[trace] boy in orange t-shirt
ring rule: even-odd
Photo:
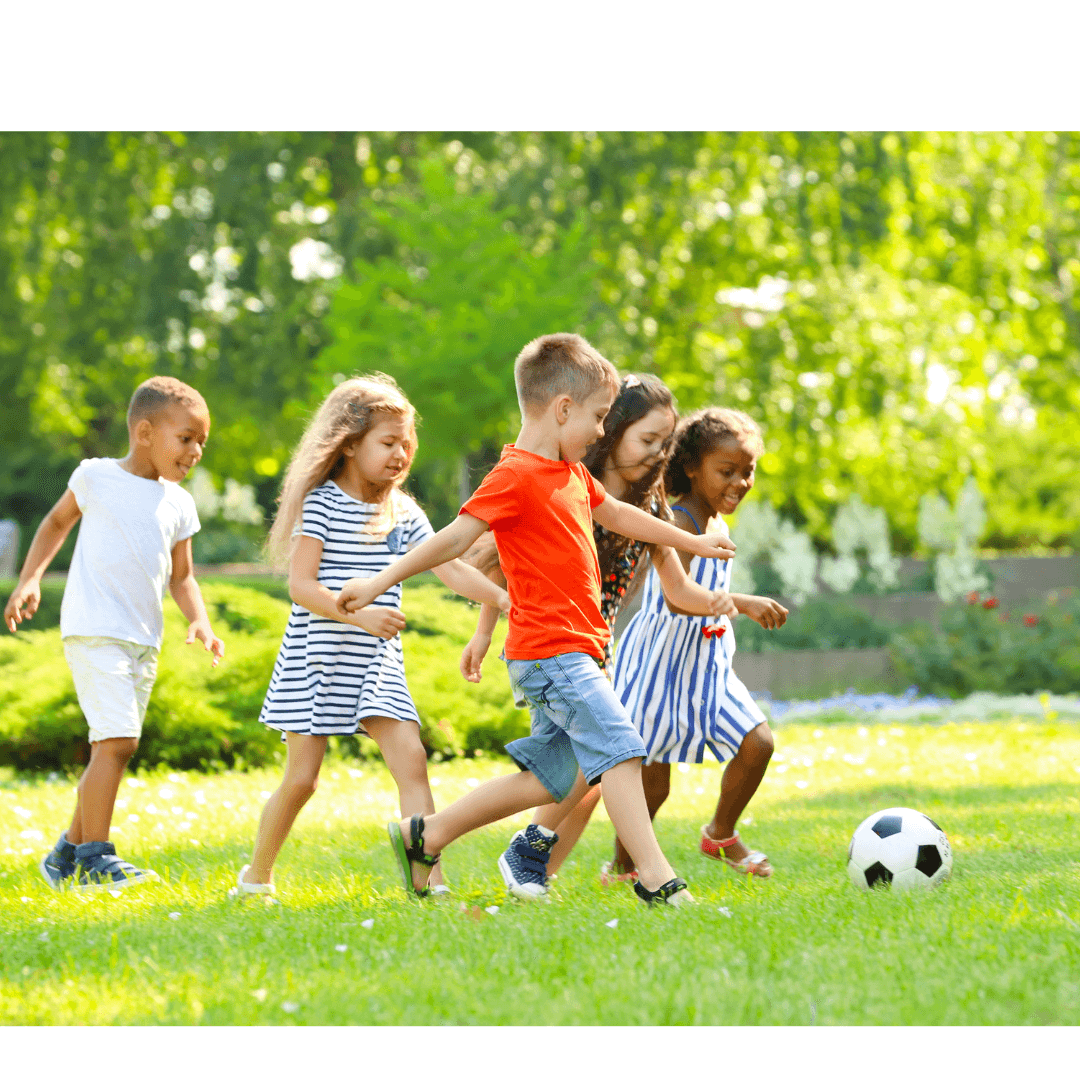
[[[488,527],[493,530],[511,601],[510,626],[504,649],[512,685],[530,703],[532,734],[505,747],[523,771],[492,780],[438,813],[389,823],[388,829],[407,889],[425,896],[427,878],[442,849],[466,832],[521,811],[567,798],[580,767],[590,783],[601,782],[607,812],[639,871],[636,893],[646,902],[676,904],[692,899],[684,880],[678,878],[657,845],[639,776],[646,747],[603,671],[604,648],[610,632],[600,610],[600,580],[592,523],[651,544],[662,544],[700,556],[731,558],[735,546],[721,533],[693,535],[609,496],[580,462],[588,446],[603,434],[603,421],[617,392],[618,378],[613,366],[577,334],[554,334],[535,339],[516,358],[514,375],[523,424],[517,442],[504,448],[502,457],[452,523],[372,579],[353,579],[343,587],[337,601],[343,612],[363,608],[397,582],[462,555]],[[521,856],[541,873],[556,834],[530,824]],[[511,886],[518,874],[500,858],[504,880]]]

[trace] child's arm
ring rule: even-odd
[[[294,602],[322,618],[358,626],[374,636],[390,639],[406,626],[405,616],[397,608],[363,606],[363,610],[346,613],[338,609],[335,596],[330,589],[317,581],[323,548],[323,542],[315,537],[300,535],[296,540],[289,566],[289,595]],[[381,589],[372,599],[381,594]]]
[[[735,617],[737,609],[732,597],[724,590],[712,591],[704,588],[689,578],[680,559],[669,547],[657,547],[654,552],[652,558],[657,571],[668,607],[677,614],[723,616]]]
[[[768,597],[743,594],[731,594],[731,599],[739,612],[746,615],[758,623],[764,628],[771,630],[780,627],[787,621],[788,610],[774,600]]]
[[[482,678],[481,666],[491,643],[492,634],[500,616],[500,609],[484,603],[481,609],[476,630],[473,637],[463,651],[459,665],[459,669],[467,681],[478,683]]]
[[[699,535],[687,533],[676,526],[658,519],[638,508],[607,495],[592,512],[593,520],[608,530],[651,544],[664,545],[702,557],[732,558],[735,553],[735,546],[729,538],[718,532]]]
[[[460,557],[488,527],[487,523],[466,513],[461,513],[452,523],[410,551],[394,563],[370,579],[352,579],[345,584],[336,599],[337,610],[344,616],[368,605],[386,590],[410,577]],[[504,610],[508,609],[510,601],[507,597],[498,604]]]
[[[216,667],[224,655],[224,643],[213,632],[201,593],[193,571],[191,537],[175,544],[172,550],[172,571],[169,587],[171,595],[182,613],[190,624],[185,644],[190,644],[197,640],[202,642],[206,650],[213,653],[212,666]]]
[[[82,515],[72,490],[68,488],[43,519],[36,532],[24,562],[18,583],[5,606],[4,621],[13,634],[18,624],[34,615],[40,605],[40,580],[45,571]],[[25,604],[25,614],[21,611]]]
[[[445,563],[434,567],[433,571],[442,583],[465,598],[486,605],[491,605],[499,610],[507,596],[506,592],[477,569],[458,559],[453,559]]]

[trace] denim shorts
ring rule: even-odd
[[[514,694],[523,696],[531,709],[531,736],[508,743],[505,749],[519,765],[533,773],[558,802],[566,797],[574,783],[579,766],[590,784],[595,784],[604,772],[622,761],[646,756],[645,744],[596,659],[584,653],[570,653],[537,660],[506,660]]]

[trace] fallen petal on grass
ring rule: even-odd
[[[613,929],[617,928],[619,922],[618,918],[615,918],[605,923],[606,927]]]
[[[370,917],[369,919],[363,920],[360,924],[361,928],[370,929],[374,926],[374,919]]]
[[[336,952],[342,953],[346,952],[348,948],[347,944],[336,944],[334,947]]]

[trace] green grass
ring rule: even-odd
[[[7,1024],[1077,1024],[1080,1020],[1080,723],[1012,720],[969,725],[785,725],[778,730],[778,755],[742,826],[745,838],[769,854],[778,871],[770,881],[746,881],[695,854],[695,838],[716,797],[720,768],[710,764],[673,773],[673,795],[657,822],[661,843],[699,898],[695,908],[644,910],[625,888],[602,890],[595,875],[612,835],[601,809],[556,883],[554,903],[526,905],[507,900],[493,861],[524,815],[459,841],[444,857],[454,899],[422,905],[403,896],[385,840],[384,823],[395,807],[394,790],[381,764],[333,759],[278,863],[280,906],[229,902],[224,896],[248,850],[265,794],[278,782],[274,770],[241,774],[143,773],[122,787],[115,838],[122,853],[156,868],[166,881],[114,896],[55,895],[37,876],[36,862],[66,822],[73,801],[71,779],[0,775],[0,1022]],[[956,853],[953,879],[928,894],[858,893],[843,872],[847,840],[864,815],[891,804],[917,806],[943,825]],[[484,758],[431,765],[440,805],[463,794],[473,782],[508,771],[506,761]]]

